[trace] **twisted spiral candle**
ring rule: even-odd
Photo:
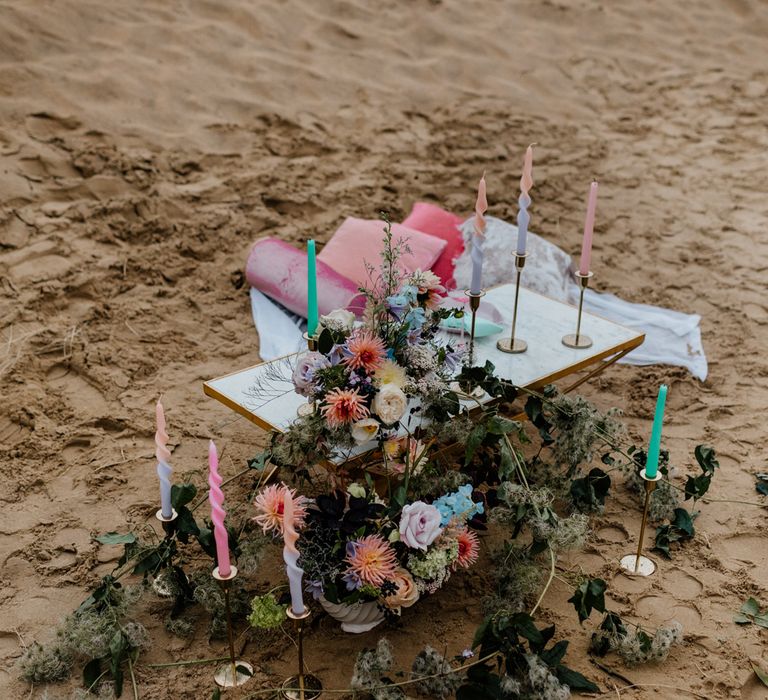
[[[155,436],[157,467],[157,473],[160,483],[161,511],[162,517],[166,519],[172,518],[173,513],[171,499],[171,486],[170,477],[172,470],[169,464],[171,454],[167,447],[167,443],[169,437],[166,431],[166,422],[162,403],[158,400],[156,407],[156,422],[157,428]]]
[[[533,185],[532,172],[532,160],[533,156],[532,147],[535,144],[530,144],[526,150],[523,169],[520,183],[521,193],[518,201],[519,205],[519,209],[517,219],[518,226],[517,255],[524,255],[526,251],[528,224],[530,220],[530,217],[527,210],[531,203],[529,191]]]
[[[229,577],[231,572],[227,531],[224,522],[226,513],[223,507],[224,495],[221,487],[222,479],[218,471],[218,454],[214,443],[211,439],[209,446],[209,500],[211,507],[211,515],[214,528],[214,535],[219,573],[224,578]]]
[[[472,261],[472,273],[470,291],[473,294],[480,294],[482,287],[482,279],[483,253],[482,247],[485,236],[486,222],[484,215],[488,208],[486,194],[486,188],[485,175],[483,174],[478,186],[478,191],[475,208],[474,233],[472,240],[472,247],[470,256]]]
[[[296,544],[299,536],[295,528],[295,520],[293,499],[291,491],[286,485],[283,490],[283,531],[284,545],[283,556],[286,566],[290,590],[292,611],[297,615],[302,615],[305,610],[302,592],[302,579],[304,572],[298,565],[299,554]]]

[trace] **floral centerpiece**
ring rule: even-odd
[[[404,275],[397,270],[397,262],[406,247],[392,242],[390,227],[386,225],[380,271],[370,270],[371,285],[361,289],[368,302],[361,322],[350,311],[338,310],[321,317],[316,338],[316,350],[300,355],[291,376],[295,391],[315,404],[314,414],[298,419],[281,439],[287,459],[281,461],[296,464],[296,458],[325,456],[377,441],[382,449],[387,472],[400,463],[392,458],[403,444],[397,441],[423,418],[424,407],[444,397],[457,370],[461,367],[464,350],[438,334],[441,322],[447,318],[462,316],[463,309],[446,307],[443,287],[435,273],[419,270]]]
[[[473,500],[472,486],[468,484],[429,503],[423,500],[406,501],[406,489],[401,486],[389,500],[382,500],[371,487],[354,482],[344,491],[338,490],[309,499],[281,485],[271,485],[262,490],[255,499],[256,521],[265,531],[280,536],[283,530],[283,508],[286,497],[293,498],[296,525],[302,533],[298,541],[299,565],[303,569],[306,587],[331,615],[340,620],[344,629],[353,632],[367,631],[389,616],[398,616],[404,608],[412,607],[421,597],[438,591],[458,568],[469,568],[477,560],[479,544],[475,532],[469,528],[468,521],[485,510],[482,500]]]

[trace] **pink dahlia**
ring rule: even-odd
[[[325,395],[324,404],[321,408],[321,413],[331,427],[337,427],[347,424],[354,423],[369,416],[370,411],[365,405],[365,398],[355,390],[335,388]]]
[[[468,568],[477,561],[479,550],[479,544],[477,536],[475,532],[465,528],[460,531],[457,536],[459,547],[458,557],[456,563],[464,568]]]
[[[369,535],[347,545],[347,553],[346,560],[349,566],[349,571],[355,574],[362,582],[375,586],[379,586],[386,580],[392,578],[398,567],[398,563],[394,549],[379,535]]]
[[[295,525],[298,529],[303,526],[307,511],[305,507],[306,497],[295,495],[295,490],[288,489],[284,484],[273,484],[263,489],[254,499],[254,503],[257,513],[254,519],[263,529],[265,533],[271,530],[283,532],[283,518],[285,493],[290,492],[293,501],[295,518]]]
[[[386,350],[382,340],[369,331],[359,331],[347,341],[347,345],[343,362],[353,369],[364,369],[366,372],[371,373],[381,366],[386,357]]]

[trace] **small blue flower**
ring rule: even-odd
[[[319,600],[324,593],[324,589],[322,581],[305,581],[305,591],[311,594],[315,600]]]
[[[411,329],[420,329],[426,321],[425,310],[420,307],[414,307],[407,313],[404,319]]]
[[[358,590],[363,584],[362,580],[356,572],[350,570],[345,573],[342,577],[346,585],[347,590],[350,591]]]

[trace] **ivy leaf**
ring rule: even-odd
[[[611,480],[607,473],[601,469],[596,467],[591,470],[587,476],[572,481],[570,492],[572,500],[576,508],[583,512],[587,512],[595,510],[603,506],[611,485]]]
[[[499,475],[502,480],[509,480],[512,475],[513,475],[515,466],[514,459],[509,447],[503,439],[500,443],[500,458]]]
[[[219,688],[216,688],[212,694],[211,699],[212,700],[221,700],[221,692]]]
[[[95,685],[101,676],[101,660],[98,658],[93,658],[83,667],[83,685],[86,690],[89,691],[94,688]]]
[[[96,538],[96,541],[102,544],[108,545],[127,544],[132,544],[136,542],[136,536],[132,533],[120,534],[116,532],[109,532]]]
[[[188,544],[190,537],[198,537],[200,530],[190,509],[185,506],[179,506],[177,509],[176,534],[177,538],[183,543]]]
[[[197,493],[196,487],[190,483],[185,483],[183,484],[173,484],[171,490],[171,502],[174,509],[178,510],[192,501],[195,497]]]
[[[693,524],[693,520],[689,512],[682,508],[676,508],[674,511],[674,517],[671,525],[685,535],[686,537],[681,536],[681,539],[685,539],[693,537],[695,533],[695,529]]]
[[[620,616],[612,611],[607,611],[599,629],[603,631],[605,635],[598,632],[592,634],[590,642],[590,651],[601,657],[606,655],[611,650],[611,640],[621,640],[626,636],[627,630]]]
[[[263,451],[263,452],[251,459],[247,460],[247,465],[249,469],[253,469],[258,471],[262,471],[265,469],[267,461],[268,461],[272,453],[268,450]]]
[[[591,579],[584,582],[576,588],[573,595],[568,601],[572,603],[578,615],[580,623],[586,620],[594,609],[604,613],[605,611],[605,603],[604,594],[607,586],[604,580],[600,579]]]
[[[768,688],[768,673],[762,669],[756,664],[754,662],[751,664],[754,672],[760,681]]]
[[[755,598],[751,597],[741,605],[740,612],[751,617],[757,616],[760,612],[760,607],[758,602]]]
[[[470,464],[475,453],[487,435],[487,428],[485,424],[479,424],[470,432],[465,449],[465,466]]]
[[[545,649],[539,653],[540,659],[549,666],[553,668],[557,667],[561,662],[567,651],[569,644],[568,640],[562,640],[549,649]]]
[[[756,491],[763,495],[768,495],[768,473],[758,473],[756,476]]]
[[[768,611],[767,611],[759,615],[756,615],[754,619],[754,623],[759,626],[768,629]]]
[[[543,409],[543,401],[537,396],[530,396],[526,402],[525,407],[525,412],[531,422],[538,430],[543,443],[547,445],[555,441],[550,432],[553,426],[546,418]]]
[[[554,670],[559,681],[563,684],[567,685],[573,691],[582,692],[599,693],[601,688],[580,673],[560,664]]]
[[[117,630],[114,634],[110,642],[109,648],[110,658],[110,669],[115,685],[115,693],[119,698],[122,693],[123,681],[123,675],[121,667],[125,654],[128,649],[128,643],[121,630]]]
[[[494,414],[487,422],[487,432],[496,435],[503,435],[511,432],[519,427],[519,424],[515,421]]]
[[[694,453],[696,459],[703,472],[710,475],[714,474],[716,468],[720,467],[714,448],[707,445],[701,444],[696,446]]]
[[[330,331],[325,327],[321,332],[318,341],[318,351],[326,356],[330,352],[334,344],[333,336]]]

